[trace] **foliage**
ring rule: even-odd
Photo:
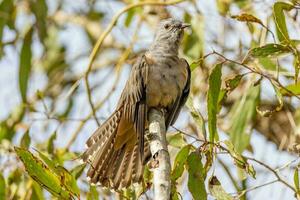
[[[85,164],[79,164],[77,159],[82,152],[85,140],[96,127],[95,119],[99,124],[110,113],[117,100],[115,93],[119,93],[124,84],[124,75],[139,55],[147,49],[154,34],[155,26],[162,18],[175,16],[192,25],[191,29],[184,35],[179,56],[186,58],[192,71],[191,93],[187,103],[187,111],[180,123],[181,127],[174,126],[176,132],[168,135],[169,149],[174,162],[171,174],[173,200],[185,197],[196,199],[207,199],[210,195],[217,199],[250,199],[257,189],[279,182],[286,195],[299,197],[299,162],[297,158],[281,167],[268,165],[265,161],[257,159],[255,152],[263,147],[252,142],[254,132],[276,145],[278,149],[292,155],[299,154],[300,131],[300,85],[299,81],[300,59],[300,38],[294,35],[300,31],[299,16],[300,2],[296,0],[290,1],[277,1],[266,3],[258,1],[218,0],[207,5],[197,0],[148,1],[130,0],[102,1],[88,0],[72,4],[65,0],[48,1],[44,0],[1,0],[0,5],[0,67],[14,69],[16,80],[11,77],[7,77],[5,84],[1,84],[1,91],[9,88],[4,99],[15,103],[12,110],[7,103],[1,100],[0,137],[0,199],[46,199],[50,198],[65,199],[98,199],[120,196],[130,199],[136,199],[142,195],[151,196],[152,177],[150,168],[146,167],[144,174],[144,182],[138,186],[114,192],[107,189],[89,185],[86,180]],[[274,180],[264,183],[255,180],[268,174],[274,176]],[[281,175],[281,169],[288,169],[288,178]],[[17,91],[11,86],[14,81],[17,86]],[[225,185],[226,179],[232,185]],[[13,64],[8,65],[9,60],[13,60]]]

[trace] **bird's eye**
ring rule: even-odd
[[[165,24],[164,27],[165,29],[169,29],[170,25],[169,24]]]

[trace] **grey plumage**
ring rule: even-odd
[[[100,185],[117,189],[124,187],[128,187],[132,183],[141,181],[145,164],[150,156],[149,144],[145,138],[145,133],[148,126],[147,115],[149,108],[153,107],[166,110],[166,128],[175,122],[183,105],[185,104],[189,92],[190,84],[190,70],[187,62],[183,59],[178,57],[178,50],[183,34],[183,30],[187,25],[175,19],[168,19],[161,22],[158,26],[154,41],[148,51],[137,60],[133,67],[129,78],[122,93],[115,111],[96,131],[86,142],[88,149],[82,154],[82,159],[90,164],[90,168],[87,175],[92,183],[99,183]]]

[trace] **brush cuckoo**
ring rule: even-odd
[[[90,165],[87,175],[90,182],[115,189],[126,187],[133,183],[141,181],[145,164],[150,157],[149,145],[145,137],[145,133],[148,127],[147,113],[150,108],[163,109],[165,118],[166,129],[175,122],[181,109],[187,100],[190,88],[190,69],[186,60],[178,57],[178,51],[183,35],[184,29],[190,25],[174,19],[170,18],[162,21],[158,24],[154,40],[149,49],[142,55],[137,60],[133,66],[129,78],[121,95],[116,109],[112,114],[94,133],[86,142],[87,149],[82,156],[83,161],[89,163]]]

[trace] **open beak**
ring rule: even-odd
[[[181,24],[181,29],[186,29],[184,28],[190,27],[190,24],[184,23]]]

